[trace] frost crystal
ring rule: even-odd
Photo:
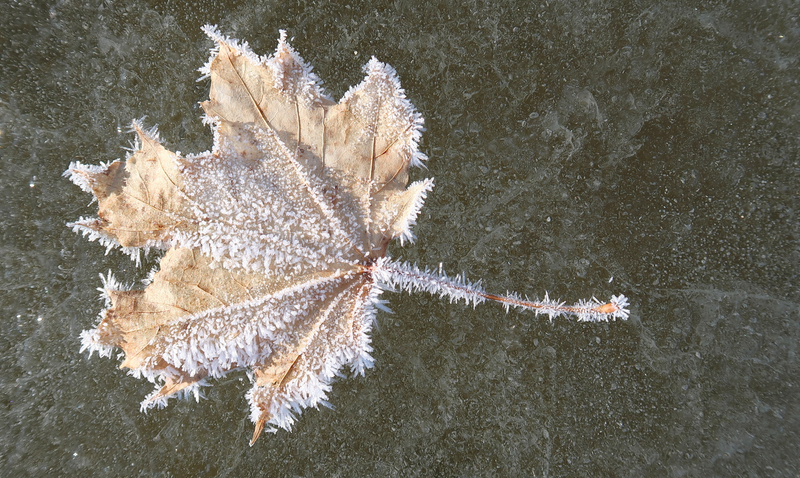
[[[476,305],[488,299],[554,317],[566,314],[590,321],[627,318],[627,298],[615,295],[609,303],[581,302],[571,307],[547,298],[540,302],[486,293],[478,283],[386,259],[386,248],[392,239],[413,241],[412,228],[434,180],[426,179],[407,186],[409,166],[421,166],[426,158],[417,148],[424,121],[407,99],[393,68],[372,58],[365,67],[366,78],[336,103],[323,93],[321,81],[281,35],[275,54],[259,58],[246,44],[221,35],[214,26],[203,29],[216,43],[208,63],[199,71],[211,80],[210,100],[203,103],[205,121],[213,126],[214,144],[211,151],[186,157],[163,148],[156,130],[133,122],[138,141],[126,159],[93,167],[73,162],[65,175],[99,202],[98,218],[82,218],[68,226],[109,248],[119,247],[136,261],[151,248],[165,250],[158,269],[149,273],[141,290],[119,284],[111,274],[102,278],[106,306],[95,329],[81,332],[82,349],[109,357],[114,348],[122,349],[129,374],[156,383],[156,389],[142,401],[142,410],[164,406],[173,395],[200,398],[205,381],[242,368],[249,370],[254,385],[247,395],[255,428],[251,445],[264,430],[289,429],[303,408],[326,405],[331,384],[346,365],[359,375],[372,366],[370,334],[377,309],[388,310],[379,294],[391,288],[429,292]]]

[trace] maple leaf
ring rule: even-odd
[[[366,66],[366,78],[336,103],[325,95],[318,77],[281,35],[275,54],[260,58],[246,46],[208,26],[203,29],[217,44],[201,72],[211,79],[210,99],[202,104],[214,132],[212,151],[185,156],[165,150],[156,131],[133,122],[137,143],[127,158],[98,166],[72,163],[65,175],[98,200],[98,218],[80,218],[69,226],[110,248],[119,247],[139,262],[141,250],[158,249],[166,251],[142,290],[125,287],[108,274],[101,289],[108,303],[96,328],[82,333],[82,348],[108,357],[116,347],[125,354],[121,367],[156,384],[156,389],[142,403],[142,409],[165,405],[168,397],[193,394],[197,399],[206,381],[237,369],[248,369],[254,385],[247,395],[255,428],[251,446],[267,424],[289,430],[301,409],[325,404],[330,384],[345,365],[360,374],[373,365],[369,335],[377,310],[386,308],[378,297],[384,289],[425,290],[476,304],[488,299],[550,315],[573,314],[581,321],[628,317],[623,295],[606,304],[585,301],[570,307],[554,301],[533,302],[516,297],[487,294],[479,285],[386,258],[387,247],[392,239],[414,240],[411,228],[434,181],[427,179],[407,185],[409,166],[419,166],[427,158],[417,148],[424,121],[406,98],[393,69],[373,58]]]

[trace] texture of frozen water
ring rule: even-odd
[[[797,345],[800,338],[798,236],[800,117],[800,12],[794,2],[599,1],[417,2],[194,2],[177,10],[178,1],[8,2],[0,9],[0,260],[3,292],[0,298],[0,469],[12,476],[532,476],[797,476],[800,425]],[[212,137],[199,119],[208,84],[194,82],[211,46],[198,27],[211,22],[263,53],[272,51],[281,27],[337,99],[362,77],[361,66],[373,55],[395,67],[412,102],[427,120],[422,147],[437,183],[416,226],[417,244],[391,250],[395,257],[483,278],[486,289],[552,294],[567,300],[625,292],[634,304],[629,323],[574,325],[486,306],[474,309],[422,295],[387,295],[395,315],[381,314],[374,336],[376,367],[366,377],[337,382],[330,396],[337,409],[304,414],[294,432],[265,437],[249,449],[245,375],[230,374],[201,403],[181,402],[143,416],[137,406],[150,387],[116,369],[114,362],[79,355],[79,331],[91,326],[103,304],[97,300],[98,273],[113,269],[122,281],[143,279],[153,262],[137,270],[127,257],[82,240],[63,224],[94,211],[86,195],[60,176],[71,160],[94,164],[122,156],[133,136],[125,131],[130,120],[147,116],[173,148],[189,153],[208,149]]]

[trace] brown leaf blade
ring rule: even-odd
[[[369,336],[380,291],[369,265],[384,254],[392,237],[411,238],[410,227],[432,182],[416,184],[406,191],[409,166],[425,157],[415,149],[422,121],[402,92],[393,70],[373,59],[367,66],[367,78],[337,105],[325,96],[312,70],[281,36],[274,56],[259,58],[248,47],[206,28],[217,45],[204,71],[211,79],[210,99],[203,106],[216,134],[212,151],[182,158],[166,150],[155,135],[134,124],[142,145],[124,160],[101,166],[71,165],[70,179],[99,199],[99,219],[82,219],[73,227],[108,245],[118,245],[135,257],[140,248],[159,247],[167,250],[143,290],[129,288],[109,277],[103,280],[107,306],[96,329],[82,332],[83,348],[108,356],[115,348],[124,351],[123,368],[156,384],[156,389],[142,403],[142,409],[165,405],[168,397],[195,394],[212,379],[238,369],[250,369],[254,385],[248,395],[256,439],[266,426],[290,429],[296,412],[326,403],[326,393],[344,365],[361,374],[372,362]]]

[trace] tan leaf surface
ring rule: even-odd
[[[169,240],[176,230],[192,226],[192,218],[184,216],[184,199],[181,193],[182,180],[177,168],[177,156],[163,147],[158,141],[155,132],[146,133],[136,121],[133,126],[138,138],[138,150],[124,161],[116,161],[104,167],[90,166],[74,163],[68,172],[74,182],[95,196],[99,205],[98,218],[78,221],[72,226],[87,234],[96,234],[103,242],[128,248],[155,246]]]
[[[210,100],[202,104],[214,127],[215,143],[212,151],[181,158],[162,147],[157,134],[134,124],[141,146],[125,159],[101,166],[72,165],[68,173],[74,182],[98,198],[99,218],[76,221],[73,228],[108,245],[118,245],[136,257],[138,249],[152,247],[167,249],[146,288],[129,290],[108,277],[105,287],[108,304],[96,329],[82,333],[84,347],[108,356],[115,347],[125,352],[121,366],[157,384],[156,390],[141,403],[143,408],[160,405],[178,392],[197,394],[204,381],[244,367],[252,371],[254,386],[248,395],[255,425],[254,442],[266,424],[289,429],[294,421],[293,412],[325,402],[330,383],[345,364],[358,373],[371,366],[369,335],[380,290],[368,269],[394,237],[412,238],[410,227],[432,182],[417,183],[407,190],[408,167],[425,159],[416,147],[423,121],[405,97],[392,69],[373,59],[366,67],[368,77],[337,104],[325,96],[315,75],[281,36],[275,55],[259,59],[249,48],[209,28],[205,30],[218,44],[203,72],[211,78]]]

